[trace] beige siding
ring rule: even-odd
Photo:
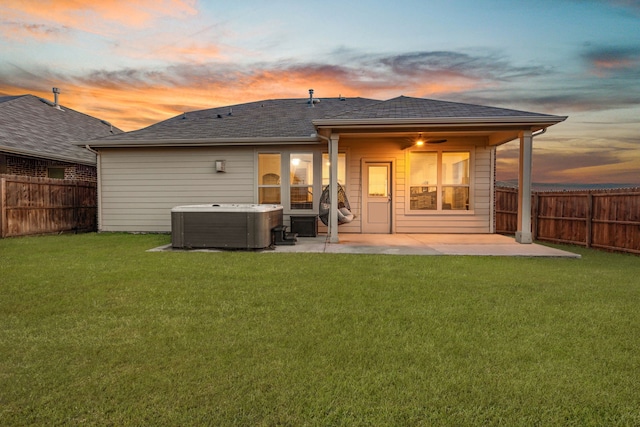
[[[101,178],[99,191],[100,207],[100,222],[99,227],[100,231],[159,232],[169,232],[171,228],[170,221],[170,209],[179,205],[213,203],[253,203],[255,195],[254,190],[254,148],[213,148],[150,149],[143,148],[115,149],[103,149],[100,153]],[[226,160],[226,173],[215,173],[215,160]]]
[[[491,157],[492,149],[459,142],[455,145],[441,146],[437,148],[444,150],[451,149],[469,149],[472,153],[473,162],[471,170],[472,178],[471,186],[472,210],[461,212],[445,212],[421,214],[409,213],[405,203],[407,190],[405,177],[407,156],[406,150],[402,150],[402,145],[399,141],[342,139],[339,144],[341,150],[348,150],[348,178],[347,193],[352,210],[355,215],[354,221],[340,226],[339,233],[360,233],[362,210],[361,202],[362,194],[361,172],[363,159],[369,161],[392,161],[392,204],[392,229],[396,233],[491,233],[492,214],[491,197],[493,172],[491,166]]]
[[[148,148],[104,149],[100,151],[99,214],[99,229],[103,231],[156,232],[169,232],[171,228],[170,219],[170,208],[180,205],[212,203],[256,203],[255,147],[214,147],[184,148]],[[471,141],[460,141],[437,147],[444,150],[451,148],[467,149],[472,152],[471,181],[471,211],[415,213],[409,212],[406,203],[408,189],[405,174],[407,170],[407,152],[399,140],[340,138],[339,150],[347,153],[347,193],[355,220],[340,226],[339,233],[361,233],[362,160],[392,162],[392,227],[394,233],[488,233],[492,231],[492,149]],[[320,169],[319,157],[323,147],[312,148],[296,147],[282,147],[288,150],[314,151],[318,157],[315,172],[316,194],[315,207],[320,194]],[[215,160],[226,160],[226,173],[215,173]],[[279,152],[275,146],[263,151]],[[290,212],[285,209],[285,223]],[[320,231],[326,231],[326,227],[321,226]]]

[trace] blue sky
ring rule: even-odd
[[[640,0],[470,1],[284,1],[106,0],[98,2],[74,0],[0,1],[0,94],[13,95],[26,93],[51,98],[51,87],[60,87],[62,104],[108,121],[125,130],[134,130],[186,111],[270,98],[305,97],[310,87],[318,97],[355,96],[385,99],[403,95],[472,103],[569,116],[567,121],[555,126],[534,142],[534,180],[541,182],[640,183]],[[517,143],[510,143],[498,149],[498,179],[515,178]]]

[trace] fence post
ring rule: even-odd
[[[0,177],[0,238],[5,238],[7,231],[8,224],[7,226],[6,207],[6,180],[4,177]]]
[[[533,197],[533,203],[532,210],[533,208],[532,219],[532,240],[536,240],[538,236],[538,227],[539,205],[539,194],[536,192],[534,192]]]
[[[593,195],[590,191],[587,195],[587,201],[586,224],[586,248],[590,248],[592,244],[592,238],[593,229],[592,231],[593,217]]]
[[[73,198],[72,196],[73,209],[72,213],[73,217],[73,229],[75,234],[79,233],[78,232],[79,224],[79,209],[78,205],[79,193],[79,183],[74,181],[73,190]]]

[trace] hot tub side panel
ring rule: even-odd
[[[272,235],[271,230],[277,226],[283,224],[283,213],[282,209],[269,211],[252,213],[247,215],[247,247],[252,248],[264,248],[270,246],[272,243]]]
[[[172,212],[172,246],[176,248],[214,248],[247,249],[264,248],[270,246],[272,242],[271,229],[283,223],[282,209],[273,211],[253,212]]]

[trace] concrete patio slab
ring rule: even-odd
[[[580,258],[579,254],[553,248],[539,244],[518,244],[513,237],[494,234],[473,234],[467,235],[455,234],[340,234],[340,243],[329,243],[325,235],[314,237],[299,237],[296,245],[286,246],[276,246],[272,249],[258,250],[263,253],[327,253],[360,254],[413,255],[449,255],[547,257]],[[192,250],[174,249],[169,244],[149,251],[178,251],[219,252],[219,249],[196,249]]]

